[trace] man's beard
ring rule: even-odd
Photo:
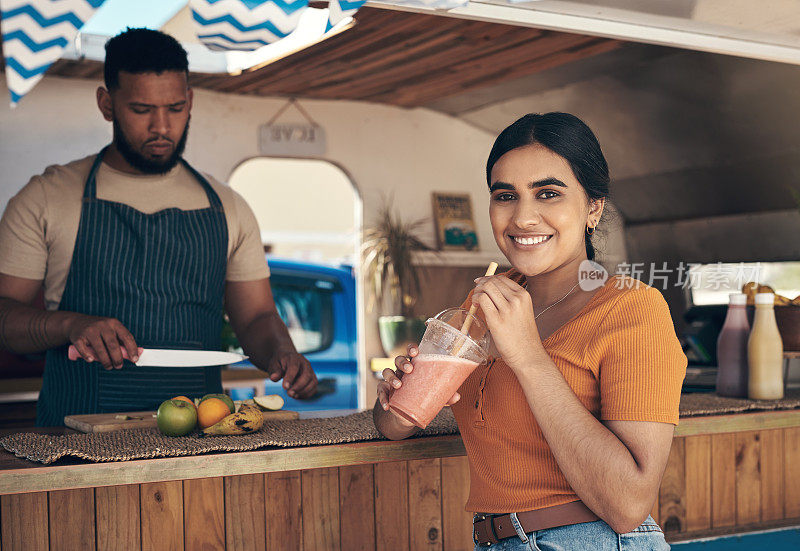
[[[165,161],[154,161],[147,158],[134,149],[130,142],[126,137],[121,127],[115,119],[113,122],[113,137],[114,143],[117,149],[126,161],[133,167],[143,173],[148,174],[160,175],[168,172],[176,166],[185,148],[188,135],[189,125],[190,119],[188,119],[182,136],[171,154]]]

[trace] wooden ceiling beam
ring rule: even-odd
[[[458,34],[435,32],[429,35],[423,34],[419,39],[415,37],[409,41],[400,43],[392,50],[376,50],[375,54],[361,58],[354,58],[349,64],[330,64],[328,74],[316,77],[309,83],[307,77],[305,83],[297,80],[281,83],[280,90],[295,93],[310,93],[343,83],[356,81],[364,83],[365,76],[379,79],[392,74],[413,72],[416,64],[421,60],[431,59],[444,52],[448,52],[449,56],[467,55],[468,49],[464,47]],[[258,90],[263,93],[265,86]],[[297,86],[303,86],[300,90]]]
[[[529,70],[529,63],[557,54],[563,50],[584,44],[590,38],[580,35],[573,35],[556,33],[548,35],[532,43],[524,43],[479,59],[468,61],[451,66],[452,78],[427,79],[410,84],[397,91],[396,101],[404,105],[408,102],[410,97],[421,96],[432,97],[436,94],[445,95],[461,92],[460,83],[473,82],[471,88],[475,88],[475,80],[484,84],[495,84],[501,81],[510,79]],[[485,78],[490,74],[494,79]]]
[[[532,74],[545,69],[613,49],[620,45],[617,41],[508,25],[465,20],[434,15],[407,13],[367,7],[359,11],[353,28],[262,68],[235,76],[191,73],[189,81],[191,86],[220,92],[268,96],[372,101],[408,107],[424,105],[439,99],[484,86]],[[83,60],[75,61],[59,60],[48,74],[82,78],[102,78],[102,63]]]
[[[420,52],[450,38],[442,39],[437,36],[443,33],[436,31],[420,32],[411,30],[387,36],[378,41],[366,44],[360,49],[331,59],[318,68],[310,69],[302,67],[291,74],[287,74],[286,78],[272,79],[268,82],[256,82],[245,91],[258,90],[260,94],[266,88],[271,86],[282,93],[303,93],[311,82],[315,86],[340,79],[357,78],[365,72],[377,70],[382,66],[396,64],[410,51]]]
[[[309,87],[308,94],[336,95],[343,93],[354,93],[356,99],[374,93],[378,90],[388,88],[397,88],[431,78],[442,78],[454,72],[454,67],[458,66],[458,60],[466,58],[470,61],[480,60],[489,55],[501,53],[510,49],[533,42],[526,35],[509,32],[491,41],[490,45],[478,52],[462,46],[438,47],[435,52],[400,66],[387,67],[382,71],[372,71],[357,80],[353,79],[343,80],[323,88]],[[538,38],[533,41],[543,40]]]
[[[442,98],[454,95],[484,86],[488,84],[506,81],[543,71],[547,69],[610,51],[619,47],[623,42],[603,39],[593,39],[588,41],[582,46],[525,62],[504,71],[500,74],[488,75],[470,82],[463,82],[455,86],[442,88],[434,90],[422,89],[413,90],[409,88],[404,90],[390,99],[378,97],[368,99],[372,101],[391,103],[398,106],[411,107],[421,106]]]
[[[245,72],[238,76],[226,76],[224,82],[214,88],[220,91],[227,92],[245,93],[251,91],[252,84],[256,83],[260,86],[265,82],[277,82],[289,75],[296,74],[298,70],[311,72],[335,60],[340,56],[345,55],[385,35],[388,27],[393,33],[405,31],[412,32],[417,24],[412,20],[402,20],[393,25],[387,24],[392,14],[383,10],[370,10],[377,13],[369,13],[364,23],[358,22],[354,28],[257,70]]]

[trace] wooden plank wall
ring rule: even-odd
[[[463,508],[468,492],[468,465],[465,456],[332,468],[1,496],[0,503],[0,546],[3,550],[32,549],[164,550],[225,549],[235,550],[448,551],[471,550],[470,515]],[[664,528],[669,540],[800,523],[800,427],[685,437],[676,438],[652,515]]]
[[[734,433],[688,436],[675,439],[659,493],[654,517],[663,527],[668,540],[675,541],[694,537],[752,530],[790,524],[800,524],[800,426],[786,429],[747,431]]]
[[[464,510],[469,475],[466,457],[393,462],[332,468],[48,492],[1,496],[0,501],[1,550],[156,550],[160,551],[201,549],[343,551],[376,550],[471,550],[471,517]]]

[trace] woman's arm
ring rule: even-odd
[[[529,405],[563,474],[582,501],[618,533],[628,532],[640,525],[651,511],[670,451],[674,427],[666,423],[627,421],[608,421],[602,424],[580,402],[544,349],[525,366],[511,367],[519,379]]]
[[[630,421],[610,421],[602,424],[580,402],[542,345],[535,322],[531,298],[526,290],[504,276],[480,279],[473,300],[481,307],[498,351],[519,380],[529,405],[567,481],[585,504],[619,533],[631,531],[643,521],[651,510],[670,450],[674,426],[666,423]]]

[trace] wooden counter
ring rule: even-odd
[[[460,436],[444,436],[393,442],[386,441],[95,464],[69,460],[45,467],[0,451],[0,529],[2,549],[200,549],[304,549],[308,550],[407,549],[472,549],[469,514],[462,510],[468,491],[468,467]],[[681,419],[653,514],[671,540],[800,523],[800,410],[792,410]]]

